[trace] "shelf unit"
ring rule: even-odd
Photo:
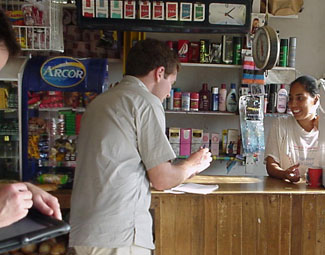
[[[53,51],[64,52],[63,36],[62,15],[62,6],[59,2],[54,0],[49,0],[51,1],[45,2],[49,4],[41,6],[44,8],[43,13],[42,12],[43,17],[39,19],[40,24],[22,25],[12,25],[16,33],[17,40],[20,44],[22,51]],[[8,1],[0,0],[0,5],[4,10],[8,11],[12,11],[21,10],[27,4],[32,5],[31,2],[25,1]],[[34,18],[30,18],[31,22],[36,22]]]

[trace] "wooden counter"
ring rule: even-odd
[[[292,184],[268,177],[242,177],[220,176],[196,176],[189,181],[192,182],[210,184],[219,184],[219,189],[211,194],[207,195],[187,194],[173,194],[156,191],[152,191],[152,208],[154,212],[156,255],[232,255],[236,254],[245,255],[260,255],[264,254],[277,255],[291,254],[296,255],[325,254],[325,189],[321,188],[314,189],[307,187],[305,183]],[[69,207],[68,194],[59,191],[54,193],[58,196],[62,207]]]

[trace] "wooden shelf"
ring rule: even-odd
[[[197,115],[211,115],[228,116],[238,116],[238,114],[229,112],[222,112],[216,111],[218,112],[210,111],[179,111],[165,110],[165,113],[168,114],[180,114]]]
[[[203,67],[220,68],[233,68],[242,69],[242,65],[223,64],[218,64],[202,63],[183,63],[185,62],[181,63],[181,66],[188,67]]]

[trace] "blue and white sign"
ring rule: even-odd
[[[86,76],[86,69],[84,65],[78,60],[71,57],[55,57],[45,61],[41,67],[40,72],[42,79],[48,84],[54,87],[59,88],[68,88],[76,86],[84,80]]]

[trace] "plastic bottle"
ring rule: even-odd
[[[236,65],[241,65],[242,63],[242,58],[241,54],[242,48],[242,37],[233,37],[233,64]]]
[[[195,92],[191,92],[190,97],[190,111],[198,111],[199,109],[199,93]]]
[[[269,92],[268,97],[267,112],[270,113],[274,113],[276,112],[276,108],[277,92],[277,84],[270,84],[270,88]]]
[[[218,111],[219,107],[219,100],[218,87],[213,87],[212,90],[211,105],[211,110],[214,111]]]
[[[277,112],[280,113],[285,113],[286,111],[287,102],[287,98],[288,94],[284,84],[281,84],[281,87],[279,91],[278,90],[277,99]]]
[[[228,94],[227,97],[226,103],[226,107],[228,112],[236,112],[238,107],[238,96],[236,90],[236,84],[232,83],[231,85],[231,89]]]
[[[199,110],[204,111],[209,111],[210,109],[210,104],[211,94],[209,90],[208,89],[208,85],[207,83],[203,83],[202,85],[202,89],[199,92]]]
[[[226,84],[221,84],[221,88],[219,92],[219,111],[226,111],[226,99],[227,95]]]
[[[279,66],[285,67],[287,66],[288,52],[288,39],[281,39],[280,42],[280,53],[279,62]]]
[[[295,67],[296,53],[296,44],[297,38],[295,37],[290,37],[289,40],[289,49],[288,66],[291,67]]]

